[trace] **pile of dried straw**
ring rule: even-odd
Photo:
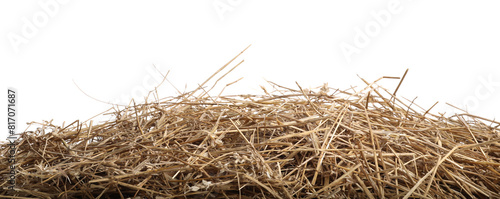
[[[22,133],[16,156],[18,163],[17,186],[15,191],[1,190],[0,195],[47,198],[262,198],[500,198],[500,123],[476,116],[465,114],[448,117],[436,115],[394,95],[375,83],[367,83],[366,89],[333,90],[325,86],[311,90],[287,88],[271,83],[275,90],[262,95],[212,96],[201,94],[195,97],[194,92],[166,99],[130,106],[113,112],[115,119],[101,124],[82,124],[78,122],[62,127],[46,123],[37,131]],[[1,157],[0,169],[3,182],[8,171],[6,157]],[[2,145],[2,153],[6,153],[7,147]]]

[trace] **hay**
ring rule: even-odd
[[[201,88],[183,95],[126,107],[112,112],[114,119],[100,124],[75,122],[62,128],[45,121],[37,131],[22,133],[16,157],[18,162],[17,186],[15,191],[1,190],[3,196],[50,198],[271,198],[500,198],[500,136],[498,122],[467,114],[458,114],[448,118],[419,107],[408,100],[398,98],[375,82],[369,83],[365,81],[368,86],[363,89],[335,90],[325,86],[311,90],[286,88],[270,82],[274,91],[258,95],[208,96]],[[2,183],[9,171],[6,158],[1,156]],[[4,155],[8,152],[5,144],[0,147]],[[202,94],[195,97],[196,90]]]

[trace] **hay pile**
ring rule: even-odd
[[[355,198],[500,198],[500,123],[476,116],[463,114],[446,117],[434,114],[428,109],[422,109],[411,101],[397,98],[395,92],[390,92],[373,81],[363,89],[333,90],[326,85],[313,90],[286,88],[270,82],[274,90],[262,95],[209,96],[202,86],[236,58],[236,56],[194,91],[178,96],[129,106],[110,112],[114,119],[100,124],[74,122],[62,128],[45,121],[36,131],[23,132],[17,145],[17,185],[14,191],[5,189],[0,191],[2,198],[98,198]],[[1,144],[0,175],[2,186],[6,188],[9,170],[7,144]]]
[[[205,95],[193,97],[192,93],[155,102],[135,105],[113,112],[115,119],[102,124],[88,125],[77,122],[62,128],[45,122],[36,132],[23,132],[17,151],[18,170],[16,191],[1,190],[3,195],[45,198],[161,198],[399,198],[500,198],[500,134],[497,122],[465,114],[447,118],[432,114],[405,100],[400,100],[373,82],[363,90],[332,90],[325,86],[314,91],[286,88],[275,85],[276,91],[264,95],[214,96]],[[0,167],[2,174],[8,173],[6,158],[2,157]],[[1,153],[6,154],[7,147],[3,144]]]

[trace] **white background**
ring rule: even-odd
[[[445,101],[463,108],[468,104],[470,112],[489,118],[500,117],[500,83],[500,14],[498,1],[412,1],[408,0],[376,1],[251,1],[245,0],[171,1],[78,1],[34,0],[30,1],[0,1],[0,35],[1,99],[4,113],[0,113],[1,140],[6,139],[7,87],[15,87],[18,92],[18,130],[25,130],[26,122],[52,120],[57,125],[67,124],[79,119],[83,121],[109,108],[108,104],[97,101],[85,95],[76,85],[89,95],[102,101],[125,104],[133,97],[139,98],[161,78],[153,65],[165,75],[169,70],[168,80],[181,92],[192,90],[248,45],[253,45],[225,71],[243,59],[244,63],[223,79],[221,86],[243,77],[240,82],[228,88],[226,94],[262,93],[259,86],[269,87],[265,80],[269,80],[285,86],[296,88],[295,81],[305,88],[313,88],[327,82],[330,87],[345,89],[351,86],[365,87],[357,75],[371,81],[383,76],[401,76],[408,67],[409,72],[397,94],[410,99],[417,97],[416,103],[426,109],[439,102],[432,112],[451,111]],[[161,96],[176,95],[175,88],[166,82],[159,90]],[[389,90],[394,90],[399,80],[384,80],[379,83]]]

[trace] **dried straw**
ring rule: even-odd
[[[500,198],[500,123],[468,114],[458,114],[448,118],[417,106],[411,101],[399,98],[377,84],[378,80],[359,90],[335,90],[325,86],[312,90],[287,88],[268,82],[274,89],[271,93],[264,89],[265,95],[209,96],[201,87],[192,92],[178,96],[130,106],[111,112],[115,119],[99,124],[74,122],[62,128],[45,121],[37,131],[22,133],[16,157],[18,162],[17,186],[15,191],[4,190],[0,192],[3,196],[50,198],[277,198]],[[0,169],[3,182],[8,171],[6,157],[1,157]],[[6,154],[8,146],[1,145],[2,154]]]

